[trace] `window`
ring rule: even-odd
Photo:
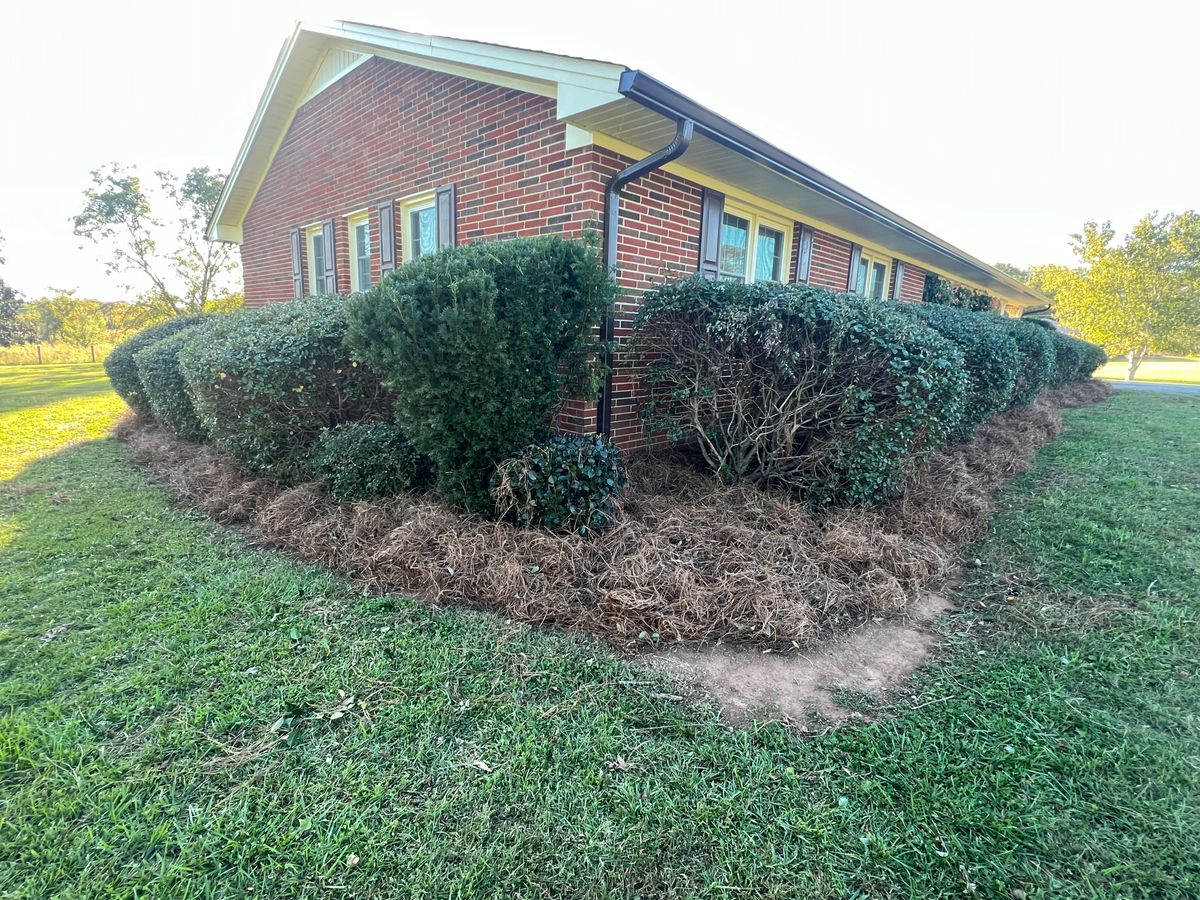
[[[876,299],[883,299],[886,293],[889,270],[889,262],[864,250],[861,254],[857,271],[854,292],[860,295]]]
[[[407,262],[435,252],[438,248],[438,222],[434,193],[428,193],[402,201],[403,262]]]
[[[353,292],[366,291],[371,286],[371,267],[372,257],[371,234],[369,215],[365,210],[347,217],[350,240],[351,272],[351,288]]]
[[[306,228],[307,245],[308,243],[309,294],[323,294],[324,275],[326,267],[326,252],[324,230],[320,223]]]
[[[735,208],[730,211],[728,204],[722,218],[718,254],[718,279],[741,282],[752,281],[773,281],[780,282],[784,280],[784,257],[790,250],[790,227],[767,220],[757,214]]]
[[[723,281],[746,281],[750,224],[748,220],[726,212],[722,218],[718,263],[718,278]]]

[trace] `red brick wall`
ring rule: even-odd
[[[375,58],[357,68],[299,109],[244,222],[243,262],[248,306],[292,298],[289,230],[329,218],[335,218],[339,292],[350,291],[349,238],[345,214],[371,206],[372,236],[377,244],[378,223],[373,205],[455,183],[457,192],[457,231],[459,243],[552,233],[578,235],[601,226],[604,188],[612,174],[632,161],[597,147],[565,151],[565,126],[556,121],[554,100]],[[623,296],[617,305],[615,370],[613,382],[613,435],[623,448],[645,445],[640,417],[642,364],[625,350],[641,293],[666,279],[697,271],[701,188],[697,185],[659,170],[629,186],[623,194],[617,261]],[[850,242],[816,230],[809,283],[838,290],[846,289]],[[589,432],[595,430],[595,403],[570,401],[558,419],[567,430]],[[904,299],[920,299],[925,272],[910,265],[904,286]],[[403,218],[396,215],[397,247],[404,247]],[[373,253],[373,278],[378,279],[378,246]],[[794,274],[796,241],[787,278]]]
[[[846,291],[849,270],[851,245],[849,241],[821,231],[814,231],[812,255],[809,277],[809,284],[816,287],[822,287],[840,291]]]
[[[905,266],[905,276],[901,287],[900,300],[914,302],[921,302],[923,298],[924,284],[926,270],[906,261]]]
[[[644,396],[639,384],[645,362],[621,349],[631,338],[631,323],[639,305],[641,294],[668,279],[686,276],[695,272],[698,266],[701,190],[698,185],[659,170],[639,179],[622,192],[617,261],[622,297],[618,302],[614,333],[618,348],[614,358],[612,434],[621,446],[631,448],[645,445],[644,434],[639,412]],[[596,152],[596,168],[602,184],[634,160],[599,148]],[[661,435],[654,438],[655,444],[665,439]]]
[[[289,229],[335,217],[339,291],[350,291],[349,248],[345,214],[379,202],[426,191],[451,182],[457,184],[458,240],[496,239],[551,233],[580,234],[588,226],[598,227],[604,185],[597,180],[591,151],[565,152],[565,126],[555,121],[555,100],[375,58],[358,67],[300,108],[244,221],[242,250],[247,306],[292,298]],[[397,215],[396,240],[403,247],[402,223]],[[378,236],[377,218],[372,214],[372,234]],[[378,248],[373,269],[378,274]]]

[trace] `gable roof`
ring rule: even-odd
[[[1045,304],[1046,297],[646,74],[615,63],[340,21],[322,25],[298,23],[282,48],[209,224],[207,238],[241,243],[241,224],[299,107],[360,62],[375,56],[555,98],[557,117],[576,130],[567,136],[571,147],[595,143],[639,158],[671,141],[680,118],[695,122],[695,137],[685,156],[665,169],[690,178],[761,198],[781,211],[803,212],[817,227],[869,245],[875,245],[923,267],[1024,306]]]

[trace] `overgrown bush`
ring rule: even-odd
[[[193,339],[217,320],[211,319],[193,327],[177,331],[136,352],[134,359],[144,398],[156,418],[186,440],[201,441],[207,436],[203,424],[196,413],[187,385],[179,368],[178,353]]]
[[[806,498],[811,505],[834,503],[875,503],[897,492],[905,475],[945,438],[960,416],[966,387],[962,355],[952,343],[890,303],[801,286],[718,282],[697,277],[669,284],[647,294],[635,322],[634,347],[649,360],[646,381],[651,396],[643,411],[649,432],[664,432],[671,441],[693,449],[722,480],[782,486]]]
[[[1022,319],[1002,318],[1001,322],[1005,325],[1020,351],[1022,359],[1010,404],[1014,406],[1031,403],[1048,385],[1053,371],[1055,355],[1053,339],[1047,330]]]
[[[908,314],[914,316],[957,345],[963,356],[969,386],[959,421],[951,430],[949,438],[954,441],[967,441],[980,423],[1010,407],[1022,362],[1022,356],[1014,340],[998,316],[958,307],[923,304],[903,304],[902,309]]]
[[[178,316],[150,326],[134,335],[114,348],[104,362],[104,368],[114,389],[130,407],[140,414],[148,416],[153,415],[153,410],[143,390],[135,358],[136,353],[154,343],[182,330],[190,329],[203,320],[203,316],[193,315],[189,316]]]
[[[433,470],[428,459],[419,454],[397,425],[387,421],[345,422],[323,432],[317,440],[312,452],[312,472],[326,483],[334,497],[340,500],[367,500],[393,496],[430,484]]]
[[[210,438],[251,469],[289,480],[305,476],[309,449],[324,430],[348,421],[389,416],[393,399],[376,373],[352,359],[344,345],[348,319],[345,305],[339,298],[316,296],[232,314],[201,332],[179,352],[179,365],[199,417]]]
[[[543,442],[534,444],[498,466],[493,492],[498,516],[513,518],[525,527],[537,527],[586,533],[603,529],[612,517],[613,497],[626,486],[626,475],[619,451],[607,438],[599,435],[582,436],[558,434]]]
[[[523,450],[550,421],[566,396],[594,397],[599,383],[598,344],[592,333],[616,289],[593,247],[581,242],[549,237],[470,245],[447,249],[408,263],[367,292],[348,300],[350,327],[347,339],[357,358],[384,374],[397,393],[397,421],[418,449],[434,462],[442,498],[486,515],[492,513],[491,480],[498,464]]]
[[[928,273],[925,278],[922,301],[935,305],[952,306],[979,312],[988,311],[993,309],[994,301],[991,295],[950,281],[932,273]]]

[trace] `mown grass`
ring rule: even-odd
[[[1141,362],[1134,381],[1174,383],[1185,384],[1200,384],[1200,359],[1184,357],[1151,357]],[[1126,359],[1119,358],[1111,361],[1096,372],[1097,377],[1109,380],[1125,380],[1127,365]]]
[[[1194,896],[1200,892],[1200,663],[1200,404],[1186,397],[1123,395],[1069,415],[1070,433],[1041,454],[1037,468],[1014,484],[962,595],[940,660],[901,695],[885,699],[877,722],[806,739],[776,725],[729,731],[710,708],[664,700],[675,688],[614,658],[593,642],[471,614],[359,593],[343,580],[246,545],[237,535],[169,505],[108,440],[90,441],[31,462],[0,490],[0,717],[0,894],[15,896],[756,896]],[[30,434],[55,403],[44,393],[26,413]]]
[[[112,391],[100,364],[69,364],[50,366],[16,366],[0,367],[0,481],[11,478],[30,461],[57,452],[75,442],[101,437],[109,431],[115,418],[126,407]]]

